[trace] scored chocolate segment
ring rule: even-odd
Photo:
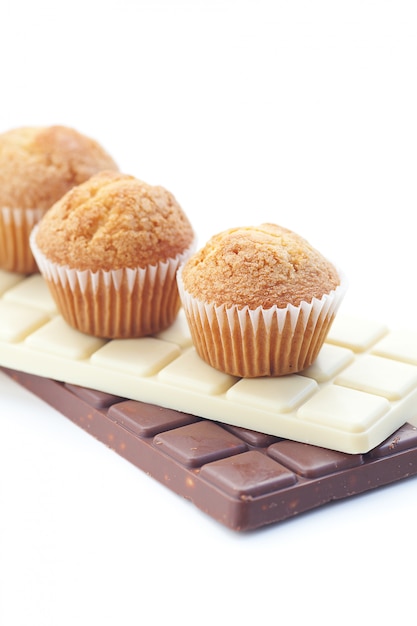
[[[297,479],[295,474],[287,468],[275,462],[270,458],[256,450],[251,450],[241,454],[204,465],[201,470],[201,476],[220,487],[230,494],[242,499],[261,495],[286,488],[296,483]]]
[[[115,404],[109,408],[108,416],[116,421],[127,429],[141,437],[151,437],[163,431],[167,431],[178,428],[197,421],[199,419],[195,416],[137,401],[125,400],[125,401]],[[67,385],[69,389],[75,387]]]
[[[157,435],[154,440],[154,445],[160,448],[162,452],[174,457],[186,466],[191,467],[201,467],[205,464],[221,458],[228,457],[246,451],[247,447],[245,443],[233,434],[229,433],[223,428],[212,422],[204,420],[197,423]]]
[[[176,493],[191,501],[198,508],[232,530],[245,531],[282,521],[335,500],[355,495],[417,474],[417,428],[407,423],[377,447],[365,454],[348,454],[266,435],[172,410],[73,385],[67,385],[46,378],[2,368],[11,378],[55,408],[90,434]]]
[[[327,449],[291,441],[289,440],[284,440],[270,446],[267,453],[273,458],[290,468],[299,475],[310,478],[314,478],[327,475],[331,473],[355,467],[363,463],[363,458],[361,454],[353,455],[349,455]]]

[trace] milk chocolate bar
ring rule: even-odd
[[[216,370],[199,358],[192,344],[191,338],[182,310],[173,326],[153,337],[107,341],[83,334],[69,327],[58,313],[41,275],[23,276],[0,271],[0,366],[95,389],[134,400],[157,405],[226,424],[353,454],[367,452],[379,444],[406,422],[417,423],[417,333],[412,331],[391,331],[382,323],[338,314],[317,359],[312,366],[299,374],[275,378],[239,379]]]
[[[4,372],[124,458],[191,502],[205,513],[232,530],[248,531],[285,520],[336,500],[350,497],[417,474],[417,428],[407,422],[379,445],[365,454],[349,454],[277,437],[199,417],[191,414],[121,397],[107,393],[3,368]]]

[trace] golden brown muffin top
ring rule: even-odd
[[[303,238],[290,230],[273,224],[263,224],[257,227],[248,227],[234,228],[221,232],[210,239],[207,244],[187,261],[183,269],[182,276],[185,289],[192,295],[202,301],[229,306],[236,305],[241,308],[247,305],[251,310],[258,307],[269,308],[275,305],[282,309],[289,304],[297,306],[303,301],[310,302],[314,297],[319,298],[339,285],[340,279],[334,266],[328,261]]]
[[[89,269],[93,271],[142,267],[172,258],[184,252],[192,245],[194,234],[190,222],[172,194],[162,187],[150,185],[132,176],[111,171],[103,171],[71,190],[46,213],[40,222],[36,242],[42,253],[51,261],[80,270]]]
[[[109,154],[94,140],[71,128],[57,125],[46,127],[20,127],[0,134],[0,206],[29,209],[36,208],[47,210],[72,187],[83,182],[99,171],[107,169],[118,170],[117,166]]]

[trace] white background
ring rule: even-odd
[[[112,0],[73,2],[2,0],[0,11],[0,132],[15,126],[63,123],[94,137],[111,152],[122,170],[172,191],[192,221],[201,244],[217,231],[233,226],[272,221],[296,230],[344,269],[351,283],[342,309],[396,326],[416,327],[416,236],[415,227],[417,152],[417,4],[400,0],[326,1],[234,0]],[[415,560],[417,552],[417,483],[415,479],[341,502],[258,532],[242,535],[227,530],[133,467],[3,375],[0,380],[0,623],[4,626],[34,626],[166,624],[321,624],[412,623],[415,618]]]

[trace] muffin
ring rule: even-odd
[[[139,337],[156,333],[171,325],[178,313],[180,302],[176,280],[177,269],[191,252],[194,236],[190,222],[173,195],[163,187],[150,185],[132,176],[112,171],[103,171],[71,190],[52,206],[33,230],[30,240],[34,256],[64,319],[73,327],[87,334],[105,338],[126,338]]]
[[[37,269],[29,244],[29,236],[33,227],[48,209],[72,187],[83,182],[101,170],[118,169],[114,161],[97,142],[71,128],[60,126],[48,127],[20,127],[0,134],[0,269],[22,273],[35,273]]]
[[[344,281],[336,268],[303,238],[294,232],[274,224],[263,224],[257,227],[245,227],[229,229],[212,237],[204,247],[189,258],[179,270],[177,278],[181,299],[195,347],[199,356],[216,369],[238,377],[280,376],[301,371],[313,363],[323,343],[345,291]]]

